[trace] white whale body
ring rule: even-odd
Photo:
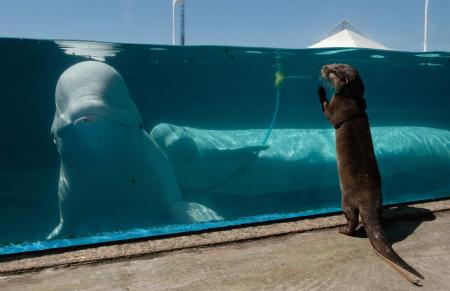
[[[211,193],[253,195],[332,187],[338,186],[335,144],[335,129],[274,129],[266,145],[261,147],[261,141],[266,132],[266,129],[238,130],[207,130],[162,123],[154,127],[150,134],[166,153],[171,161],[178,181],[184,189],[198,193]],[[392,127],[373,127],[372,132],[375,151],[383,178],[387,181],[399,175],[429,168],[450,170],[450,130],[421,127],[394,126]],[[448,188],[450,180],[441,177]]]
[[[48,237],[75,235],[86,235],[96,232],[111,231],[126,228],[160,224],[175,218],[177,222],[186,223],[221,219],[215,212],[200,204],[182,201],[178,184],[166,155],[143,129],[140,115],[130,96],[124,81],[118,72],[110,66],[101,62],[87,61],[72,66],[61,75],[57,84],[55,93],[56,111],[51,131],[61,159],[58,193],[60,212],[60,223]]]

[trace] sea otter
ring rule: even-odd
[[[353,235],[358,225],[359,215],[366,231],[368,237],[376,252],[397,271],[413,284],[419,284],[420,279],[425,279],[421,274],[405,262],[393,249],[386,237],[381,225],[382,200],[381,189],[381,179],[373,147],[369,122],[366,112],[366,102],[363,97],[364,85],[359,73],[353,68],[346,64],[330,64],[322,67],[321,72],[323,79],[331,84],[335,91],[330,103],[327,99],[324,87],[319,86],[318,93],[323,112],[336,131],[336,147],[338,171],[342,196],[342,209],[348,223],[338,231],[347,235]]]

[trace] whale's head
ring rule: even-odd
[[[81,120],[86,120],[92,117],[100,117],[123,126],[130,127],[142,127],[142,121],[137,109],[129,95],[128,89],[120,74],[112,67],[102,62],[90,61],[85,61],[72,66],[62,73],[57,83],[55,94],[56,111],[51,131],[54,136],[59,136],[63,135],[65,131],[77,122]]]
[[[104,159],[109,159],[114,153],[120,152],[125,148],[129,148],[133,138],[142,132],[142,120],[138,111],[129,94],[128,89],[121,75],[112,67],[104,63],[93,61],[85,61],[72,66],[62,73],[57,83],[55,95],[56,110],[51,132],[60,154],[68,154],[64,161],[80,161],[83,156],[87,162],[93,157],[98,158],[105,154]]]

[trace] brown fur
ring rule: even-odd
[[[360,215],[368,237],[376,252],[411,283],[418,284],[418,278],[424,279],[422,275],[400,258],[388,241],[381,226],[382,197],[381,192],[381,179],[373,147],[369,122],[365,111],[366,103],[363,97],[364,85],[357,71],[350,66],[345,64],[324,65],[321,71],[322,77],[332,85],[336,91],[329,103],[324,88],[319,86],[318,94],[325,115],[329,121],[336,129],[336,146],[338,170],[342,195],[342,208],[348,224],[339,230],[342,234],[353,235],[356,229]]]

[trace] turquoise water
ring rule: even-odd
[[[209,46],[182,47],[41,40],[0,39],[0,78],[2,82],[0,128],[2,135],[0,142],[0,254],[193,231],[205,229],[334,212],[340,210],[340,197],[334,155],[333,132],[323,115],[316,95],[321,65],[329,63],[348,63],[358,69],[365,83],[368,110],[376,152],[382,174],[384,204],[390,204],[450,197],[450,94],[447,87],[450,73],[450,52],[403,52],[362,49],[303,49],[295,50]],[[143,190],[126,190],[142,181],[133,177],[124,188],[116,187],[115,181],[132,166],[131,159],[120,160],[130,138],[121,138],[116,128],[102,125],[86,131],[82,128],[71,137],[64,135],[57,146],[64,147],[63,153],[74,159],[61,158],[50,131],[55,115],[55,88],[61,74],[71,66],[87,60],[103,62],[114,68],[121,76],[140,115],[144,132],[164,153],[175,176],[173,187],[179,189],[180,195],[166,203],[165,191],[151,184]],[[202,217],[214,217],[215,221],[205,219],[183,220],[186,203],[179,207],[165,206],[173,201],[195,203],[195,212]],[[61,160],[78,173],[70,174],[69,189],[59,187]],[[65,230],[50,240],[45,239],[60,222],[60,204],[64,205]],[[101,150],[90,147],[90,142],[99,136],[104,137]],[[140,150],[134,150],[133,161],[141,159]],[[283,77],[276,86],[277,70]],[[63,192],[67,194],[62,201],[57,195]],[[112,165],[124,165],[111,172]],[[171,216],[172,208],[181,215]],[[117,161],[106,166],[104,161]]]

